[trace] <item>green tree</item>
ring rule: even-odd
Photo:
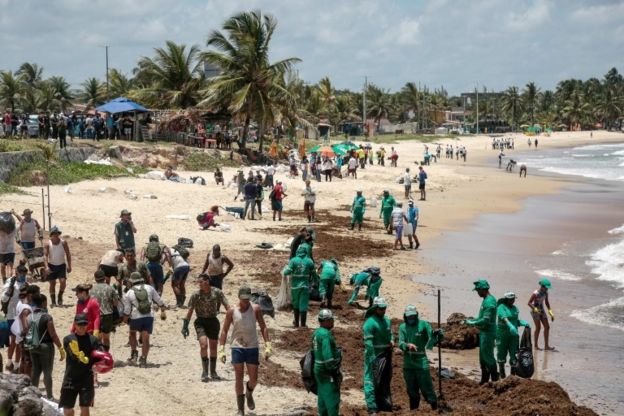
[[[222,73],[211,79],[205,92],[205,99],[201,104],[228,109],[234,115],[243,119],[243,132],[238,145],[243,150],[248,135],[250,122],[254,118],[260,125],[260,133],[272,117],[272,100],[284,100],[283,96],[288,94],[282,81],[285,73],[293,68],[294,64],[301,61],[297,58],[289,58],[271,63],[269,57],[270,42],[277,26],[277,21],[272,15],[264,15],[259,11],[237,13],[225,21],[222,27],[223,32],[214,31],[208,36],[207,45],[210,49],[202,55],[203,59],[219,68]],[[260,134],[260,149],[262,150],[262,134]]]
[[[519,94],[518,88],[515,86],[511,86],[503,93],[502,102],[502,109],[503,111],[511,122],[512,128],[515,132],[517,122],[519,119],[522,109],[522,100]]]
[[[393,106],[393,101],[388,91],[380,88],[370,83],[367,94],[368,106],[367,112],[371,115],[377,124],[376,129],[379,133],[381,121],[384,118],[388,118],[390,114],[394,111]]]
[[[80,99],[85,102],[88,108],[95,107],[103,103],[105,96],[105,85],[96,78],[92,77],[84,81],[81,85]]]
[[[11,108],[11,113],[15,112],[15,108],[17,103],[21,96],[22,86],[19,79],[15,75],[12,71],[0,71],[0,101],[6,106]]]
[[[535,116],[539,100],[540,90],[534,82],[529,82],[531,83],[526,84],[525,88],[522,94],[522,102],[523,106],[526,111],[526,116],[525,118],[529,121],[531,125],[535,124]]]
[[[109,71],[109,91],[111,98],[115,97],[114,98],[127,95],[133,87],[133,80],[129,78],[117,69],[114,68]]]
[[[415,116],[419,114],[419,111],[422,105],[422,98],[421,93],[418,88],[414,82],[407,82],[401,91],[401,101],[404,106],[406,112],[412,111]]]
[[[22,63],[16,73],[16,75],[19,79],[26,84],[32,87],[36,87],[38,83],[42,81],[43,68],[37,64],[26,62]]]
[[[154,48],[155,54],[154,58],[142,57],[134,71],[137,80],[138,88],[128,91],[129,98],[134,98],[154,108],[188,108],[196,105],[200,99],[200,91],[205,80],[203,75],[201,63],[199,59],[200,51],[198,46],[194,45],[189,48],[185,45],[167,41],[164,48]]]
[[[47,80],[53,93],[53,108],[64,111],[71,105],[74,98],[70,90],[70,86],[63,76],[52,76]]]

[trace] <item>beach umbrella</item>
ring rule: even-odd
[[[339,145],[346,149],[347,151],[360,148],[357,145],[350,141],[345,141],[338,144]]]
[[[328,146],[315,146],[316,150],[311,149],[310,153],[318,153],[324,156],[332,157],[336,155],[336,154],[332,148]]]
[[[347,154],[350,150],[347,146],[345,146],[342,144],[336,144],[332,145],[332,150],[338,155],[343,155]]]
[[[321,147],[321,145],[317,145],[313,147],[307,152],[310,153],[318,153],[318,152]]]

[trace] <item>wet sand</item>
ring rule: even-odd
[[[559,382],[575,398],[602,414],[624,414],[624,392],[621,387],[624,383],[624,352],[622,348],[623,334],[621,330],[587,324],[569,316],[572,311],[604,303],[619,295],[620,291],[591,277],[583,257],[605,244],[608,230],[622,223],[621,203],[624,187],[622,183],[571,179],[555,177],[564,187],[559,193],[545,196],[528,197],[516,213],[480,215],[466,230],[452,232],[437,240],[427,248],[427,264],[432,272],[425,276],[418,274],[413,277],[415,281],[441,287],[443,291],[442,319],[454,312],[462,312],[468,315],[477,315],[480,299],[472,290],[471,281],[484,277],[490,281],[495,297],[512,289],[519,297],[516,303],[524,320],[532,321],[526,304],[539,279],[536,270],[553,269],[570,271],[583,280],[575,281],[551,279],[553,286],[549,297],[556,317],[551,329],[551,344],[557,347],[557,352],[537,351],[536,356],[536,378]],[[448,357],[453,364],[461,368],[470,368],[470,363],[477,364],[474,352]],[[418,300],[434,311],[435,299],[431,296],[417,296]],[[565,254],[557,256],[550,254],[557,250]],[[543,333],[540,338],[543,347]]]

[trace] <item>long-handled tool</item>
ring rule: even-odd
[[[442,364],[441,341],[441,337],[438,337],[437,348],[438,346],[438,384],[439,394],[438,401],[440,402],[444,400],[442,388]],[[441,296],[440,289],[437,290],[438,310],[438,330],[441,330]],[[438,406],[438,412],[441,413],[442,411],[442,406]]]

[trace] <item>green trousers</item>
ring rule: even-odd
[[[494,356],[495,336],[495,332],[487,332],[481,331],[479,335],[479,358],[481,367],[487,368],[490,373],[497,373],[498,371],[496,361]]]
[[[393,208],[393,207],[388,208],[384,209],[383,209],[382,213],[384,225],[385,229],[386,227],[387,229],[391,222],[391,216]]]
[[[348,301],[348,304],[353,304],[357,299],[359,293],[360,287],[359,285],[356,285],[353,291],[351,296]]]
[[[359,208],[355,208],[357,209],[354,209],[352,215],[351,224],[355,224],[356,223],[360,224],[363,222],[364,210]]]
[[[323,279],[325,280],[320,280],[319,289],[319,293],[322,299],[326,300],[330,302],[332,301],[334,291],[335,283],[336,282],[332,279]]]
[[[373,364],[374,356],[370,361],[365,358],[364,367],[364,384],[363,388],[364,392],[366,405],[369,413],[373,413],[377,412],[377,405],[375,391],[375,387],[373,369]]]
[[[519,345],[519,336],[513,335],[508,331],[497,331],[496,341],[497,359],[497,363],[505,363],[507,359],[507,354],[509,354],[509,362],[512,367],[516,364],[516,355],[518,351]]]
[[[429,369],[415,369],[403,368],[403,374],[410,402],[410,411],[419,408],[420,398],[420,392],[429,404],[437,402],[437,397],[434,390]]]
[[[329,376],[320,375],[315,372],[315,377],[317,385],[317,396],[318,416],[339,416],[340,393],[339,386],[333,382],[332,378]]]
[[[291,302],[294,310],[298,310],[301,312],[307,312],[309,305],[309,299],[310,295],[309,288],[306,287],[302,288],[291,288]]]

